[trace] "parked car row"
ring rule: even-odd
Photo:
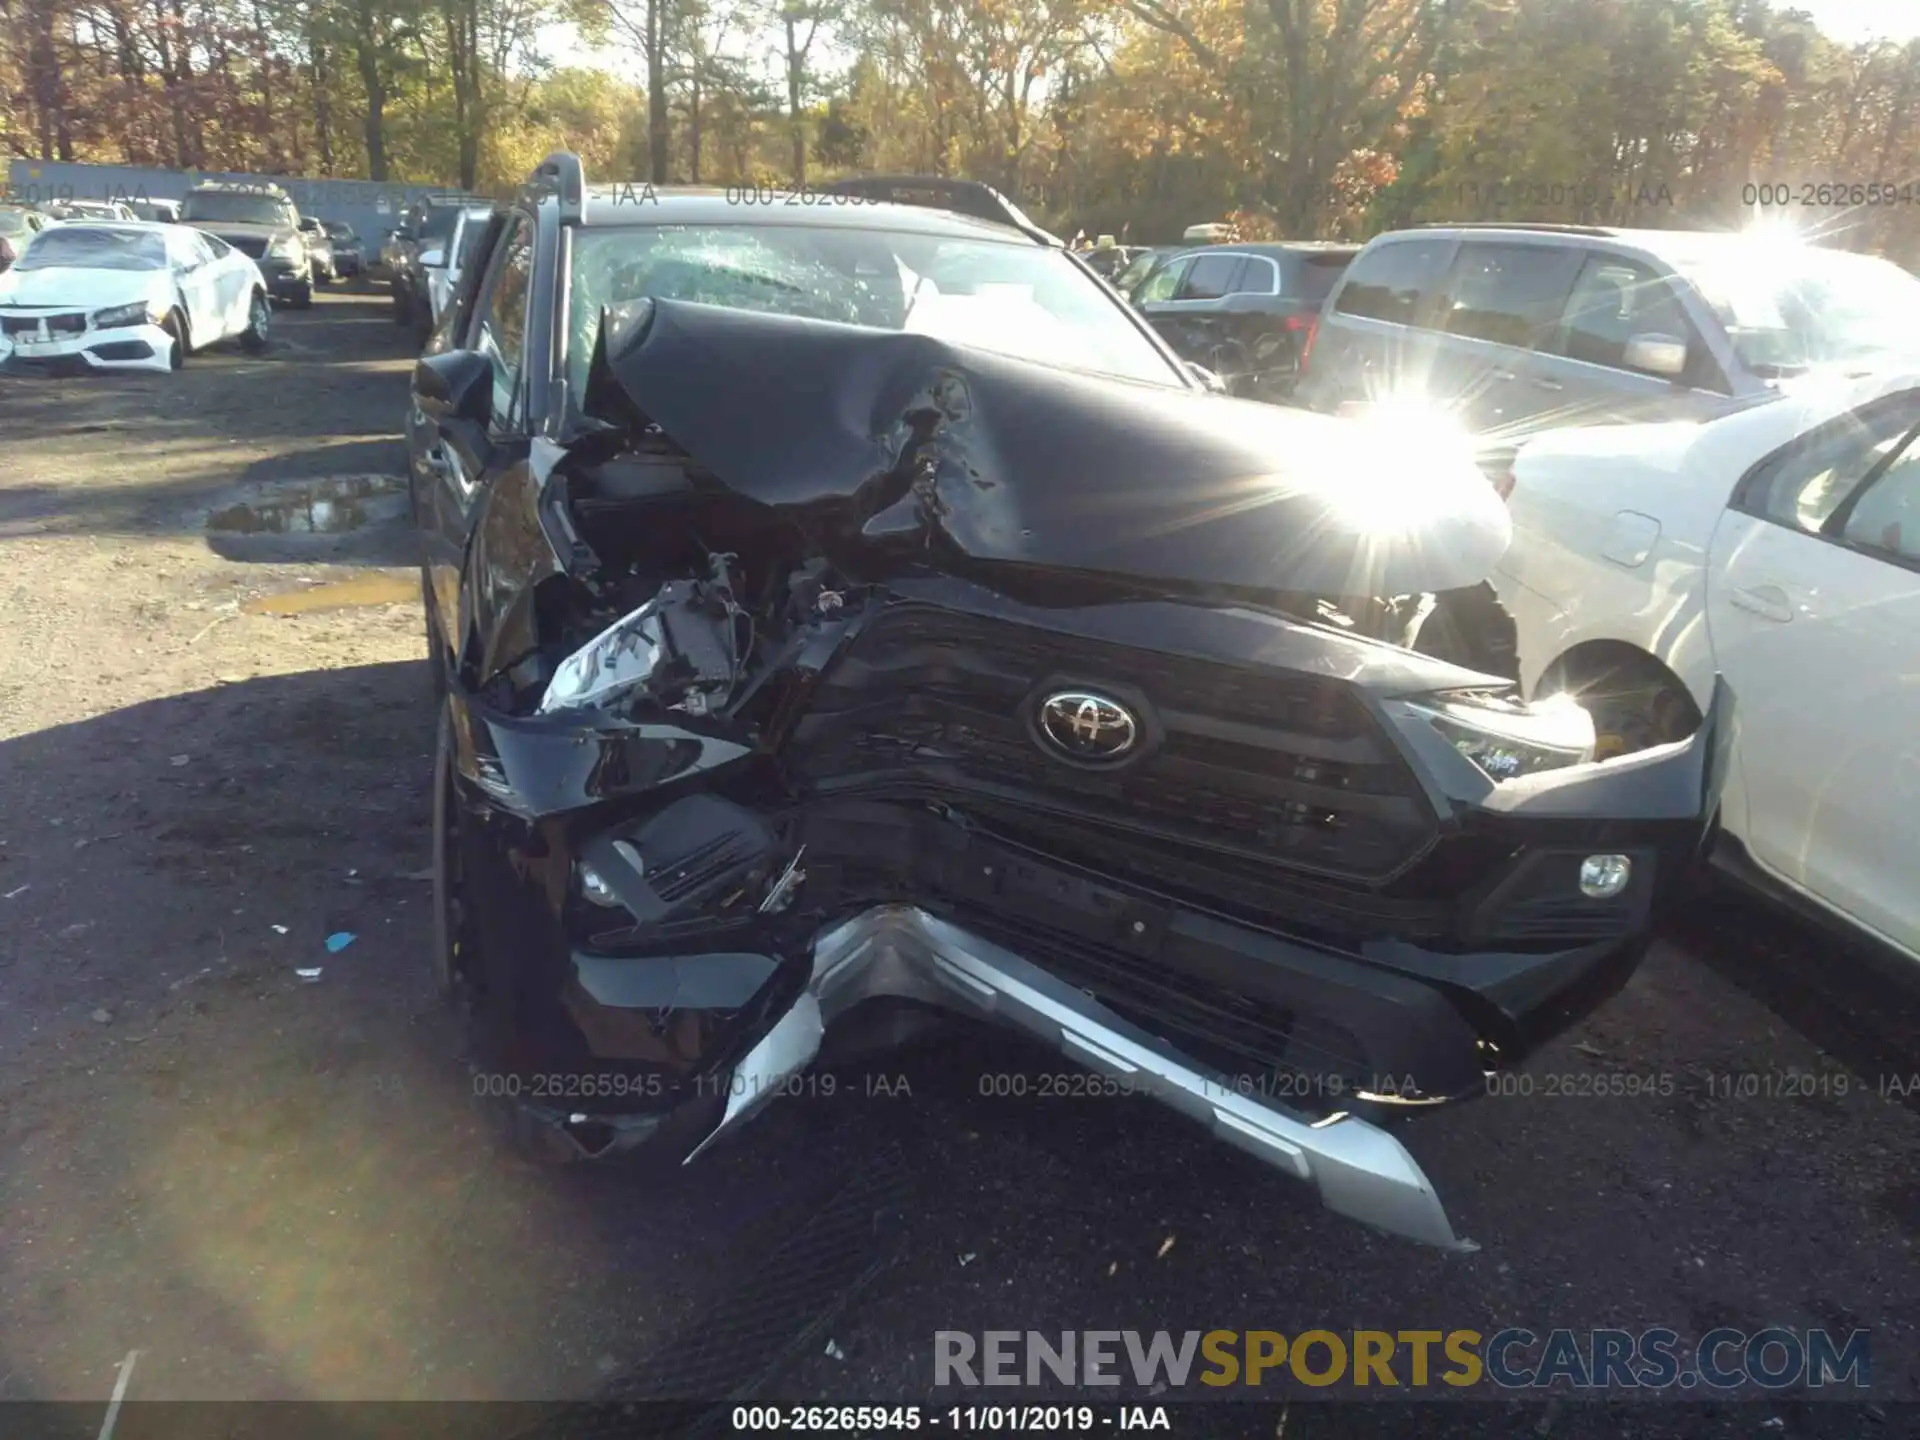
[[[10,370],[177,370],[194,350],[231,338],[264,350],[271,321],[270,299],[308,309],[314,286],[365,271],[362,243],[349,225],[301,216],[286,192],[274,186],[208,182],[194,186],[181,201],[66,202],[46,210],[0,204],[0,356]]]
[[[62,200],[40,207],[0,204],[0,237],[19,237],[23,217],[31,216],[38,229],[51,222],[139,220],[190,225],[203,229],[239,225],[224,237],[255,257],[269,261],[267,268],[283,279],[274,296],[300,304],[303,292],[310,301],[311,286],[363,274],[367,267],[363,242],[350,225],[299,214],[287,194],[277,186],[207,181],[194,187],[184,199]],[[270,232],[287,230],[289,215],[297,237],[271,233],[257,255],[254,242],[262,238],[256,227],[265,224]],[[0,270],[11,258],[0,247]]]
[[[265,348],[270,324],[268,282],[256,262],[219,238],[188,227],[136,220],[74,221],[49,226],[33,237],[18,260],[0,278],[0,338],[5,369],[16,371],[178,370],[193,351],[231,338],[254,352]]]

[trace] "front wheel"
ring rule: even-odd
[[[169,359],[169,369],[176,371],[183,368],[191,348],[187,322],[183,312],[177,309],[169,313],[162,327],[173,342]]]
[[[298,310],[307,310],[311,308],[313,303],[313,288],[311,282],[302,285],[295,293],[292,300],[293,307]]]
[[[267,349],[271,322],[271,309],[266,293],[255,289],[249,300],[248,324],[239,337],[242,346],[248,353],[259,354]]]
[[[405,291],[398,283],[393,283],[391,290],[391,315],[395,324],[405,326],[412,321],[412,307],[411,302]]]
[[[434,976],[439,997],[452,1006],[472,999],[462,982],[463,944],[467,928],[460,845],[458,803],[455,788],[454,742],[451,706],[443,695],[439,710],[433,778],[433,849],[432,864],[435,929]]]

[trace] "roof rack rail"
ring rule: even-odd
[[[1617,227],[1541,222],[1524,222],[1478,221],[1462,222],[1437,221],[1420,223],[1413,229],[1509,230],[1572,234],[1606,237],[1617,234]]]
[[[1039,226],[999,191],[983,182],[949,177],[910,175],[870,175],[849,177],[821,186],[821,193],[854,196],[881,203],[898,203],[941,209],[1018,229],[1033,238],[1054,246],[1064,247],[1064,242]]]
[[[561,224],[580,224],[584,218],[586,182],[583,163],[578,155],[569,151],[557,151],[548,155],[535,169],[529,178],[528,186],[552,193],[558,200]]]

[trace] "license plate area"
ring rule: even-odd
[[[1031,921],[1061,933],[1145,957],[1153,957],[1161,948],[1173,911],[1069,870],[1040,863],[1024,854],[976,837],[967,847],[960,888],[967,899],[1001,917]]]

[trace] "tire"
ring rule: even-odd
[[[190,331],[184,312],[177,308],[170,312],[162,327],[174,341],[168,368],[176,371],[183,368],[191,351]]]
[[[271,307],[267,294],[257,289],[251,294],[248,326],[239,337],[241,345],[248,354],[261,354],[268,348],[271,322]]]
[[[298,310],[306,310],[311,309],[313,302],[313,285],[309,282],[296,291],[292,300],[293,307]]]
[[[395,324],[405,326],[411,322],[412,314],[411,301],[404,288],[396,282],[392,287],[392,318]]]
[[[447,657],[434,620],[435,606],[431,582],[427,568],[423,565],[421,569],[421,581],[424,629],[430,675],[430,693],[436,713],[443,708],[448,694]]]
[[[439,706],[433,776],[433,830],[434,976],[437,994],[447,1006],[461,1008],[472,999],[467,986],[462,983],[461,950],[464,927],[463,877],[459,843],[459,820],[455,789],[452,713],[450,703],[443,697]]]
[[[441,1002],[456,1013],[463,1026],[474,1104],[494,1144],[515,1160],[544,1169],[569,1166],[586,1158],[539,1124],[512,1097],[494,1094],[488,1084],[486,995],[462,966],[461,958],[467,934],[459,808],[457,801],[451,704],[444,699],[439,709],[433,778],[433,829],[434,979]]]

